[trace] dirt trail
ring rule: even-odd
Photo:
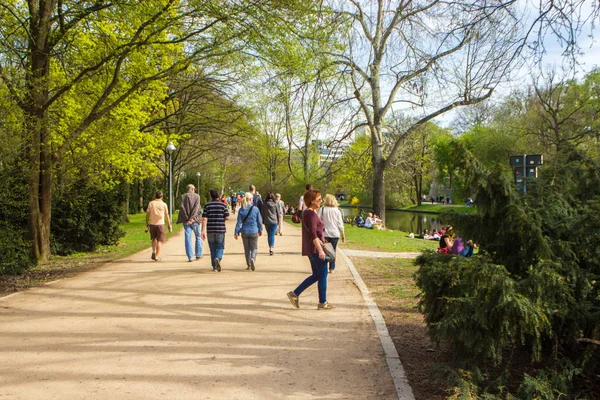
[[[187,262],[183,244],[183,233],[173,236],[164,246],[161,262],[150,261],[150,249],[106,265],[94,271],[0,299],[0,399],[110,399],[398,399],[373,322],[342,258],[329,281],[328,300],[338,308],[330,311],[317,310],[316,284],[300,297],[301,310],[293,309],[286,296],[310,271],[308,260],[300,255],[300,228],[286,224],[283,236],[276,237],[275,256],[269,256],[266,235],[260,238],[256,272],[246,271],[242,243],[233,239],[233,221],[229,221],[222,273],[211,272],[208,245],[204,241],[204,258],[192,263]]]

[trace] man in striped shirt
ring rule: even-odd
[[[229,212],[226,204],[220,202],[220,192],[216,189],[211,189],[210,193],[212,201],[206,204],[202,216],[203,221],[202,228],[202,239],[207,240],[210,250],[212,267],[214,271],[220,272],[225,242],[225,236],[226,230],[225,221],[229,219]]]

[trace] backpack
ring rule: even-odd
[[[452,254],[456,254],[456,255],[460,254],[463,250],[465,246],[464,245],[463,239],[461,237],[457,237],[454,241],[453,245],[451,250]]]

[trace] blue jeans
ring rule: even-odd
[[[191,223],[193,224],[184,223],[184,236],[185,248],[186,254],[189,260],[193,260],[198,257],[201,257],[203,252],[203,244],[202,242],[200,224],[197,222]],[[193,241],[193,233],[195,236],[195,247]]]
[[[327,262],[320,259],[317,253],[309,256],[310,264],[311,262],[312,275],[308,277],[294,290],[294,294],[298,296],[309,287],[316,282],[318,282],[319,303],[323,303],[327,302],[326,294],[327,290],[327,283],[328,271]]]
[[[207,233],[207,241],[210,249],[211,257],[211,263],[213,270],[216,266],[214,262],[215,258],[222,260],[224,247],[225,243],[225,233]]]
[[[335,238],[329,237],[325,237],[326,240],[331,243],[334,249],[336,250],[339,239],[339,237]],[[335,258],[334,260],[329,262],[329,268],[330,270],[334,270],[335,268]]]
[[[273,224],[275,225],[265,225],[268,237],[268,243],[269,247],[274,247],[275,241],[275,237],[277,229],[278,224]]]

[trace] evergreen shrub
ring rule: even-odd
[[[554,399],[582,388],[574,388],[573,381],[598,380],[600,370],[600,302],[600,167],[574,148],[558,154],[552,169],[542,170],[539,178],[528,182],[526,196],[517,192],[511,178],[503,176],[498,168],[491,172],[482,167],[473,156],[457,144],[454,157],[477,196],[478,214],[448,214],[444,215],[465,240],[472,239],[480,245],[479,255],[469,258],[424,252],[417,260],[416,282],[421,291],[420,303],[431,339],[449,344],[455,358],[457,399],[471,395],[475,386],[479,397]],[[527,365],[512,366],[511,359],[516,352],[530,360]],[[511,381],[511,387],[507,390],[506,381]],[[470,373],[458,373],[464,368]]]

